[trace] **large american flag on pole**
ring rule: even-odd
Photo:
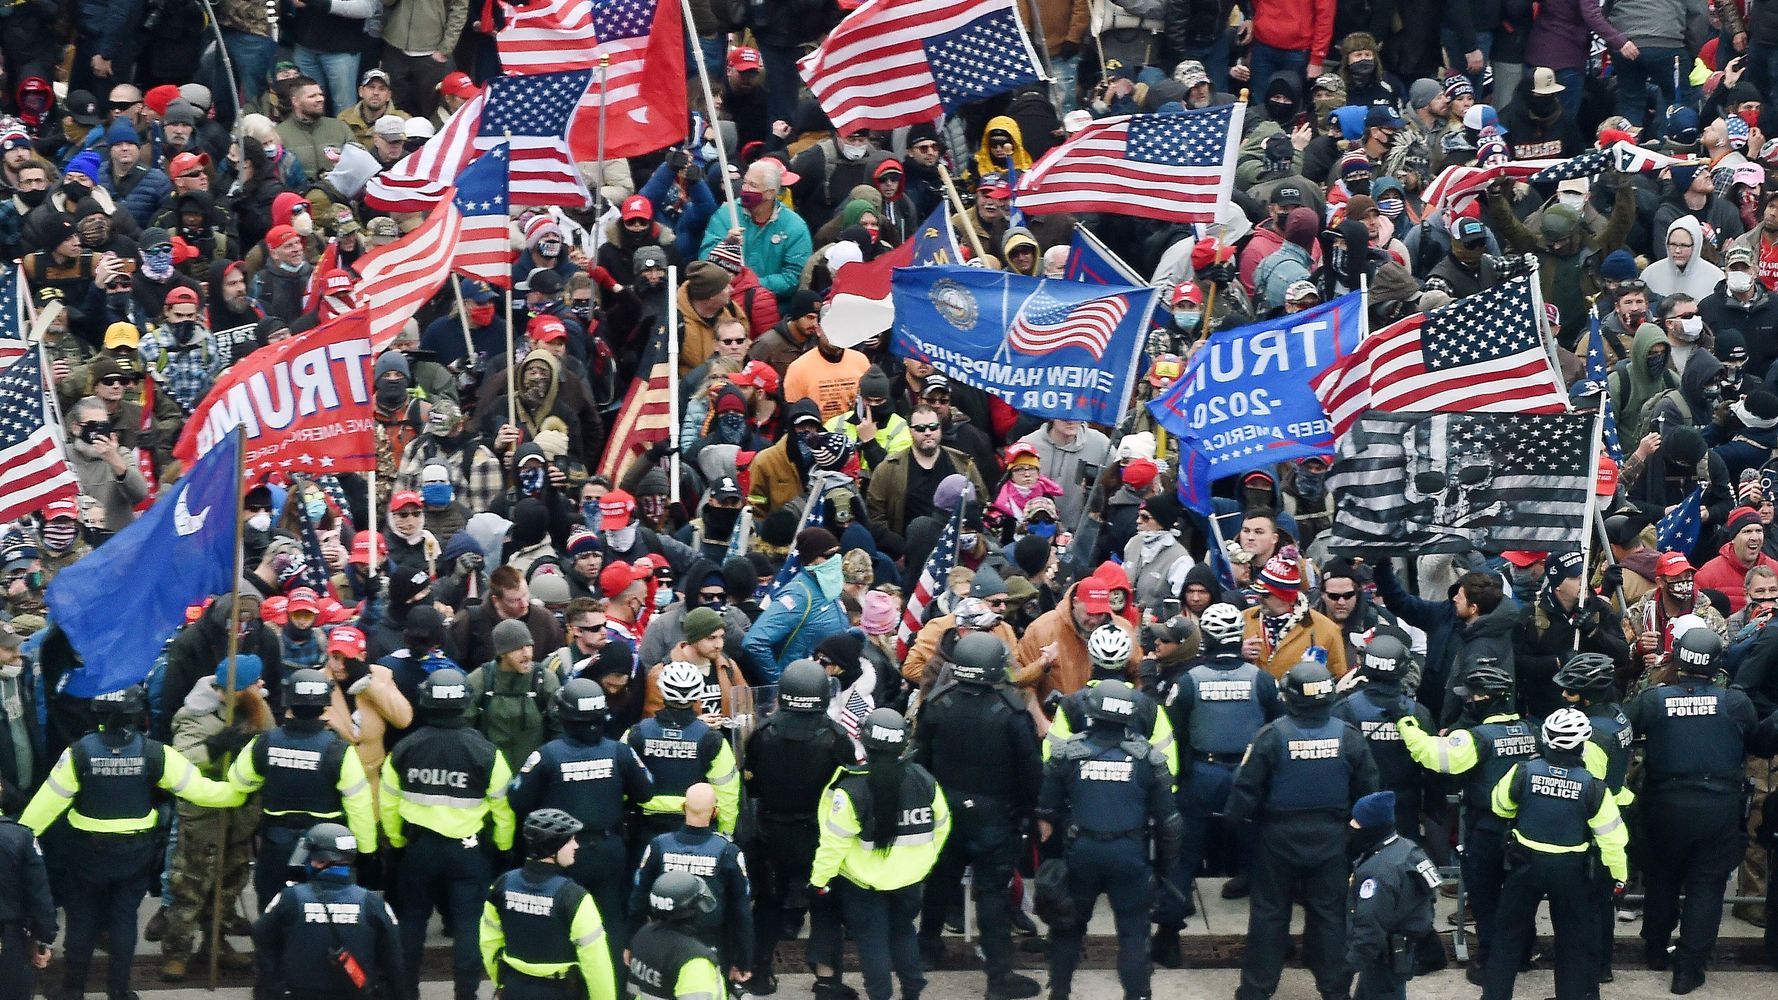
[[[1014,197],[1015,204],[1029,214],[1100,212],[1187,223],[1215,223],[1219,206],[1228,203],[1233,185],[1245,108],[1244,103],[1176,113],[1105,118],[1088,126],[1051,151],[1019,179]]]
[[[1101,360],[1119,325],[1129,310],[1127,296],[1118,295],[1077,302],[1064,301],[1049,294],[1045,289],[1047,281],[1022,303],[1007,331],[1007,346],[1024,354],[1041,355],[1068,347],[1078,347],[1090,353],[1096,361]]]
[[[448,197],[435,206],[423,224],[399,240],[368,253],[356,263],[361,280],[357,302],[368,307],[372,351],[381,352],[396,338],[403,326],[449,277],[454,250],[459,240],[463,219],[454,204]]]
[[[609,159],[646,154],[680,141],[686,133],[685,124],[687,66],[685,60],[686,34],[680,0],[593,0],[591,6],[596,45],[591,55],[610,57],[605,71],[603,99],[597,75],[579,105],[568,136],[576,160],[593,163],[598,158],[598,126],[600,99],[606,102],[607,133],[604,154]]]
[[[1560,413],[1569,409],[1543,341],[1541,304],[1535,300],[1535,273],[1490,288],[1433,311],[1410,316],[1366,337],[1353,353],[1309,382],[1333,423],[1336,436],[1343,436],[1365,411],[1450,411]]]
[[[486,90],[487,101],[474,147],[484,152],[506,143],[509,148],[509,204],[526,206],[555,205],[580,208],[592,200],[570,155],[565,133],[593,76],[589,70],[499,77],[490,81]]]
[[[859,128],[886,130],[933,120],[955,108],[1043,78],[1043,72],[1020,20],[1016,0],[868,0],[840,22],[818,49],[798,62],[801,74],[840,135]]]
[[[927,610],[935,598],[947,585],[950,572],[956,566],[964,510],[967,505],[961,498],[937,540],[934,547],[923,568],[918,582],[906,601],[897,639],[897,661],[905,660],[914,636],[924,624]]]
[[[631,461],[657,442],[667,440],[673,430],[669,420],[669,393],[675,391],[677,378],[669,363],[666,337],[670,334],[664,320],[655,323],[637,370],[609,431],[606,448],[597,472],[613,482],[619,481]]]
[[[10,267],[0,268],[0,369],[4,369],[30,350],[30,343],[22,337],[27,323],[23,307],[24,281],[21,274],[23,265],[16,264]]]
[[[0,372],[0,521],[9,521],[38,510],[56,499],[72,499],[78,495],[78,483],[64,453],[60,426],[50,415],[40,352],[28,349]]]
[[[520,7],[505,5],[505,26],[496,34],[496,45],[502,67],[511,74],[540,73],[593,68],[599,62],[592,4],[589,0],[540,0],[536,3]]]
[[[503,144],[488,151],[460,174],[453,201],[463,220],[452,266],[456,272],[501,288],[510,287],[512,266],[517,254],[510,239],[508,209],[508,148]]]

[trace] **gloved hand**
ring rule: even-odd
[[[676,454],[679,450],[675,438],[671,437],[654,443],[648,450],[645,456],[649,461],[658,461],[672,454]]]
[[[254,734],[240,724],[235,724],[206,739],[204,744],[211,758],[216,759],[236,753],[252,739]]]
[[[1233,260],[1215,264],[1204,270],[1203,280],[1219,285],[1227,285],[1237,278],[1238,270]]]
[[[1395,721],[1398,727],[1405,728],[1424,729],[1419,719],[1410,712]]]
[[[806,890],[810,895],[824,897],[830,893],[830,886],[818,886],[810,882]]]
[[[1066,59],[1071,59],[1080,54],[1081,48],[1080,42],[1065,40],[1060,44],[1058,52],[1059,58]]]
[[[1613,564],[1606,567],[1602,574],[1601,581],[1601,591],[1611,595],[1621,588],[1623,581],[1623,569],[1621,565]]]
[[[588,268],[587,272],[593,281],[602,289],[607,292],[615,291],[620,285],[603,265],[594,264]]]

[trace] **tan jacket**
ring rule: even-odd
[[[1079,583],[1070,586],[1055,609],[1043,614],[1027,628],[1014,654],[1019,663],[1034,664],[1042,659],[1042,648],[1052,642],[1057,644],[1056,658],[1052,667],[1038,678],[1033,691],[1040,703],[1053,690],[1066,695],[1083,688],[1091,675],[1091,663],[1084,638],[1075,627],[1072,611],[1074,596]],[[1110,620],[1130,636],[1132,653],[1127,670],[1128,679],[1135,684],[1140,649],[1135,628],[1126,618],[1114,615]]]
[[[726,717],[732,714],[732,690],[737,687],[747,687],[748,683],[739,667],[726,656],[719,654],[716,663],[717,682],[722,691],[720,706],[701,705],[704,712],[717,711]],[[665,664],[656,664],[648,670],[643,714],[645,718],[652,717],[664,707],[664,700],[659,687],[659,675]],[[674,646],[669,655],[669,661],[682,660],[695,663],[689,643],[682,641]]]
[[[368,675],[353,685],[357,710],[356,715],[348,708],[344,692],[336,683],[332,693],[332,702],[322,716],[326,724],[349,743],[355,746],[374,794],[379,786],[381,765],[387,754],[385,740],[389,729],[405,729],[414,723],[414,710],[395,683],[390,669],[379,664],[370,664]]]
[[[944,636],[957,625],[955,615],[941,615],[927,622],[917,634],[901,667],[902,676],[916,685],[925,686],[927,665],[934,657]],[[1043,675],[1042,669],[1036,665],[1037,660],[1025,661],[1020,654],[1019,640],[1011,625],[1003,621],[992,630],[992,634],[1006,645],[1011,655],[1009,670],[1013,683],[1020,687],[1032,687]]]
[[[1283,638],[1282,642],[1255,664],[1279,680],[1292,668],[1306,659],[1311,646],[1320,646],[1327,650],[1327,667],[1335,678],[1343,676],[1348,670],[1345,652],[1345,638],[1337,625],[1320,613],[1311,609]],[[1246,622],[1244,639],[1263,637],[1262,608],[1252,607],[1242,612]]]
[[[679,357],[679,374],[683,376],[704,363],[714,354],[716,345],[715,324],[725,318],[732,319],[746,325],[748,319],[739,307],[732,302],[724,306],[713,320],[707,322],[692,308],[688,285],[682,285],[678,291],[678,313],[683,332]]]

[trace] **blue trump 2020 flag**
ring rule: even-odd
[[[1134,377],[1148,318],[1158,292],[1148,287],[1093,285],[1059,279],[1035,278],[965,266],[896,268],[893,275],[894,323],[891,347],[895,354],[928,362],[944,374],[996,396],[1017,410],[1041,417],[1118,423]]]
[[[1202,514],[1209,511],[1210,484],[1216,479],[1334,450],[1334,430],[1319,400],[1309,388],[1309,381],[1356,348],[1361,336],[1361,297],[1355,292],[1310,310],[1251,325],[1215,332],[1166,393],[1146,405],[1156,420],[1179,440],[1181,450],[1179,491],[1182,502]]]
[[[186,607],[217,593],[229,592],[238,578],[235,556],[243,433],[238,427],[227,441],[209,451],[139,519],[105,543],[100,557],[80,560],[58,575],[44,595],[54,621],[64,632],[85,663],[69,675],[65,691],[77,697],[91,697],[141,682],[148,674],[165,641],[184,623]]]

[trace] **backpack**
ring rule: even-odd
[[[496,667],[492,662],[479,668],[483,687],[475,727],[482,735],[491,737],[488,731],[489,711],[496,697],[516,698],[521,696],[537,706],[541,718],[548,719],[549,705],[539,703],[544,671],[536,666],[530,671],[531,685],[530,690],[522,695],[494,691]]]

